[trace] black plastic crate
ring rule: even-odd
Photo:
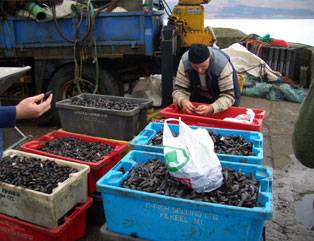
[[[152,101],[143,99],[122,97],[105,95],[89,94],[81,94],[69,99],[63,100],[56,103],[59,113],[62,129],[72,132],[94,136],[120,140],[131,140],[140,131],[146,126],[147,112],[147,108],[152,105]],[[96,99],[101,98],[107,100],[109,99],[115,101],[129,101],[134,104],[138,104],[138,107],[128,111],[120,110],[103,109],[99,108],[79,106],[72,104],[72,99],[75,98],[81,98],[85,100]]]
[[[274,70],[280,72],[283,76],[287,76],[288,78],[293,79],[296,53],[296,48],[288,48],[277,46],[267,46],[265,45],[261,47],[260,48],[258,55],[261,58]],[[248,50],[253,53],[257,54],[259,47],[253,44],[249,43],[248,46]]]

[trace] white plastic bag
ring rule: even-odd
[[[223,177],[222,176],[222,170],[220,162],[214,151],[214,144],[206,129],[202,128],[192,129],[187,125],[180,120],[182,119],[167,119],[164,124],[163,141],[165,161],[170,174],[186,186],[192,188],[198,193],[205,192],[209,192],[219,188],[222,184]],[[174,120],[179,122],[179,133],[177,137],[173,136],[166,121],[172,121]]]
[[[255,115],[254,111],[251,109],[247,109],[246,114],[241,114],[234,118],[228,117],[224,118],[223,120],[231,121],[236,122],[244,123],[247,124],[251,124],[253,122]]]

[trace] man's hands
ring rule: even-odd
[[[45,100],[43,100],[44,94],[40,94],[35,96],[27,98],[21,101],[16,107],[16,119],[20,119],[37,118],[50,109],[51,105],[52,98],[52,94],[50,94],[48,98]],[[41,102],[38,105],[37,102]]]
[[[186,99],[182,99],[181,102],[182,109],[186,112],[190,114],[194,112],[200,115],[203,115],[212,114],[214,110],[213,109],[212,105],[208,104],[200,105],[196,107],[188,100]]]
[[[212,105],[208,104],[208,105],[203,104],[205,105],[199,105],[196,109],[195,107],[195,112],[200,115],[203,115],[212,114],[214,110],[213,109]]]
[[[190,101],[186,99],[182,99],[181,102],[181,106],[184,111],[191,114],[192,113],[194,112],[195,108],[195,107]]]

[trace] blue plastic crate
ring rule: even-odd
[[[216,135],[218,134],[231,136],[232,135],[243,136],[245,140],[253,143],[253,148],[252,152],[256,155],[254,156],[241,156],[237,155],[217,154],[219,160],[224,161],[237,162],[244,163],[261,165],[263,162],[263,134],[259,132],[247,131],[236,130],[215,128],[202,127],[194,126],[189,126],[193,129],[202,128],[215,131]],[[153,146],[148,144],[151,139],[156,135],[158,131],[163,130],[165,124],[152,122],[146,126],[144,130],[131,141],[129,145],[130,149],[151,152],[163,153],[163,147],[157,146]],[[175,124],[168,124],[171,131],[178,134],[179,130],[179,125]]]
[[[97,182],[97,191],[101,192],[106,218],[108,230],[120,234],[128,236],[135,235],[140,238],[151,240],[178,240],[182,241],[187,240],[213,240],[217,241],[224,240],[242,241],[247,240],[252,241],[261,239],[264,221],[272,218],[273,209],[272,200],[272,173],[269,168],[255,165],[226,162],[221,162],[222,167],[229,167],[236,171],[240,169],[249,176],[252,172],[260,183],[258,198],[261,207],[248,208],[204,202],[166,196],[118,187],[129,175],[129,171],[139,163],[141,164],[151,159],[158,158],[164,161],[163,154],[138,151],[131,151],[113,168]]]

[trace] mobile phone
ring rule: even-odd
[[[49,97],[52,92],[50,89],[49,91],[48,91],[44,94],[43,101],[44,101]]]

